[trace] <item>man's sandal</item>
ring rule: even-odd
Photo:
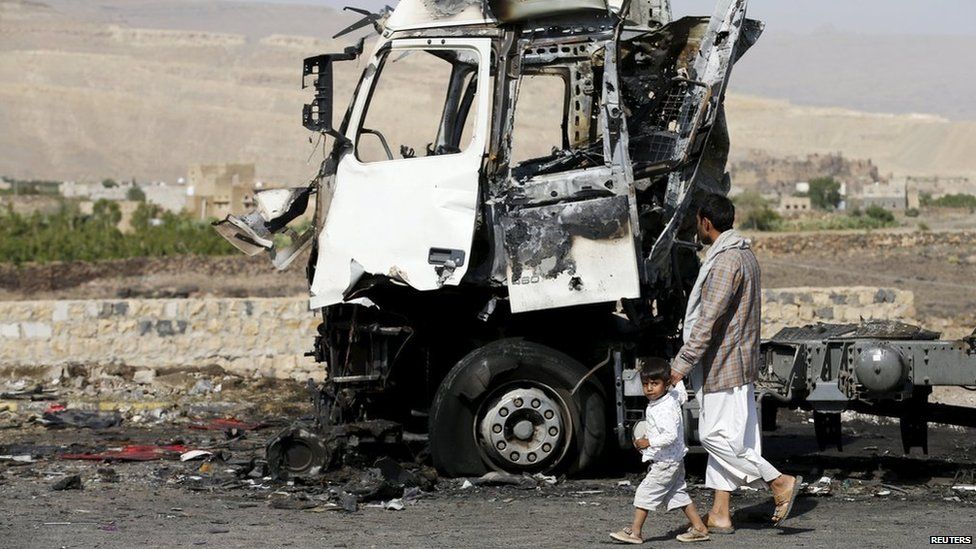
[[[681,542],[692,542],[709,541],[710,539],[708,534],[700,531],[693,528],[689,528],[687,532],[677,535],[676,539]]]
[[[784,522],[789,516],[796,498],[800,490],[803,477],[798,475],[794,477],[794,483],[792,489],[788,495],[774,496],[774,503],[776,506],[774,514],[772,518],[774,525],[777,526]]]
[[[707,514],[703,521],[706,525],[710,534],[726,535],[730,535],[735,533],[735,528],[731,524],[728,526],[719,526],[714,524],[711,519],[711,515]]]
[[[621,530],[610,534],[610,537],[615,540],[622,543],[637,544],[641,544],[645,542],[640,536],[633,534],[631,527],[626,527]]]

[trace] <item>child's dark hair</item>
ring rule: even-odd
[[[642,383],[653,380],[669,382],[671,375],[671,367],[668,361],[662,358],[656,357],[643,357],[638,359],[638,366]]]

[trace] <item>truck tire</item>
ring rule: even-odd
[[[432,458],[436,469],[449,476],[468,476],[481,475],[491,470],[514,472],[555,472],[576,473],[595,463],[604,450],[606,436],[605,399],[601,387],[592,378],[583,383],[575,394],[570,393],[586,372],[586,368],[574,359],[556,350],[520,339],[504,339],[486,345],[470,353],[459,361],[442,381],[432,403],[429,428]]]

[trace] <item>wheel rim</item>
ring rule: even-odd
[[[558,462],[567,449],[572,427],[565,404],[555,391],[545,385],[505,387],[496,392],[493,398],[486,399],[476,420],[480,446],[490,460],[506,469],[521,468],[538,468]]]

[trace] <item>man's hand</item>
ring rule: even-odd
[[[642,450],[648,448],[650,444],[647,438],[641,438],[634,441],[634,447],[639,450]]]
[[[675,372],[672,369],[672,372],[670,380],[670,384],[671,386],[675,386],[680,382],[681,382],[684,376],[682,374]]]

